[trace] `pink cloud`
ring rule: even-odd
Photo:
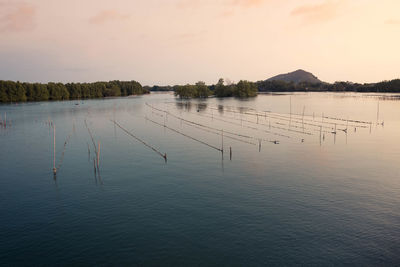
[[[35,28],[34,20],[36,13],[36,7],[32,5],[26,3],[0,2],[0,32],[19,32],[30,31]]]
[[[328,0],[320,4],[308,5],[303,5],[296,8],[292,10],[291,15],[293,16],[303,18],[304,22],[311,23],[315,23],[322,22],[330,20],[334,18],[339,14],[339,10],[344,2],[343,0],[331,1],[333,0]]]
[[[222,7],[234,8],[235,7],[246,7],[244,8],[254,7],[258,6],[264,3],[267,0],[215,0],[211,1],[199,0],[181,0],[177,3],[177,7],[181,9],[194,8],[199,8],[207,6],[212,6],[219,5]]]
[[[203,1],[197,0],[181,0],[176,4],[177,8],[181,9],[196,8],[200,7],[203,4],[205,4],[201,2]]]
[[[253,7],[258,6],[264,3],[266,1],[264,0],[232,0],[232,4],[234,5],[238,5],[244,7]]]
[[[103,24],[107,22],[114,21],[119,21],[128,19],[131,16],[129,15],[123,14],[115,10],[103,10],[94,16],[89,19],[89,22],[92,24]]]
[[[400,19],[388,19],[390,20],[386,20],[385,23],[385,24],[392,25],[400,25]]]

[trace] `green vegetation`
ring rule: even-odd
[[[235,88],[233,91],[233,95],[237,97],[252,97],[257,96],[258,90],[257,86],[253,83],[248,81],[245,81],[241,80],[235,87]]]
[[[97,98],[119,96],[125,96],[150,93],[149,91],[142,87],[141,84],[135,81],[124,82],[120,81],[101,82],[89,83],[69,83],[65,84],[59,83],[50,83],[46,84],[34,83],[24,83],[9,81],[0,81],[0,102],[13,102],[36,101],[58,100],[81,99]]]
[[[206,86],[204,82],[200,81],[194,85],[186,84],[188,85],[179,86],[181,85],[174,86],[175,95],[185,99],[190,98],[206,98],[213,94],[211,90],[210,90],[208,86]]]
[[[263,81],[257,82],[258,90],[261,92],[277,92],[310,91],[321,92],[325,91],[342,92],[377,92],[392,93],[396,93],[400,92],[400,79],[396,79],[389,81],[385,81],[377,83],[363,84],[347,82],[336,82],[332,84],[326,83],[311,83],[303,82],[296,84],[292,82],[278,81]]]
[[[241,81],[237,84],[233,84],[225,85],[223,79],[220,79],[216,85],[206,86],[204,82],[199,82],[194,85],[174,86],[175,95],[181,98],[206,98],[214,94],[217,97],[253,97],[257,95],[257,88],[256,84],[248,81]]]
[[[321,82],[317,83],[303,82],[296,83],[277,80],[271,80],[261,81],[254,83],[249,81],[241,80],[237,84],[231,83],[225,83],[224,79],[221,79],[214,85],[207,86],[204,82],[200,81],[193,85],[157,86],[152,87],[148,86],[142,87],[141,84],[135,81],[119,81],[84,83],[51,83],[46,84],[36,83],[25,83],[9,81],[0,81],[0,102],[6,103],[11,102],[39,101],[56,100],[83,99],[134,95],[146,94],[152,91],[174,91],[175,95],[183,99],[194,98],[206,98],[210,96],[221,97],[252,97],[257,96],[258,92],[299,92],[309,91],[322,92],[326,91],[343,92],[379,92],[400,93],[400,79],[385,81],[377,83],[363,84],[347,82],[336,82],[332,84]]]

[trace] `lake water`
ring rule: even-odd
[[[225,266],[340,265],[379,266],[400,264],[400,110],[399,95],[384,96],[371,94],[327,93],[268,94],[245,100],[235,98],[180,101],[170,93],[158,93],[144,96],[112,99],[0,105],[1,116],[7,113],[8,128],[0,130],[0,265],[45,265],[49,266],[76,265]],[[56,125],[56,158],[57,176],[53,177],[53,130],[49,121]],[[100,142],[99,171],[94,171],[95,149],[87,128],[90,128],[96,148]],[[163,157],[122,130],[112,120],[137,137],[167,156],[167,163]],[[224,154],[219,151],[223,146]]]

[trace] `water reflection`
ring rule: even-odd
[[[198,103],[197,105],[196,103],[197,111],[197,112],[204,111],[207,109],[207,103]]]
[[[13,119],[12,134],[0,136],[0,160],[2,195],[0,228],[7,241],[0,245],[2,262],[10,262],[27,257],[33,265],[41,265],[35,259],[45,251],[64,251],[50,257],[52,266],[68,262],[73,258],[82,263],[104,262],[108,265],[130,263],[135,266],[139,252],[147,258],[166,257],[184,265],[195,265],[199,257],[209,259],[210,251],[234,251],[233,256],[238,265],[246,265],[246,259],[253,257],[256,265],[262,265],[272,257],[277,266],[302,262],[306,265],[328,265],[333,263],[354,262],[360,265],[382,265],[382,259],[396,259],[383,265],[395,265],[397,258],[400,208],[399,195],[400,116],[399,101],[381,101],[379,120],[385,119],[385,128],[375,124],[377,117],[377,97],[338,98],[323,94],[293,95],[293,111],[290,115],[287,95],[262,95],[250,101],[240,101],[236,99],[176,101],[171,95],[153,95],[141,99],[116,99],[87,101],[78,107],[68,102],[38,104],[22,104],[17,107],[3,106]],[[40,123],[49,117],[58,125],[57,155],[62,155],[64,139],[73,129],[74,133],[68,143],[62,169],[54,181],[49,177],[52,143],[47,124]],[[109,120],[114,118],[150,144],[168,153],[168,165],[155,153],[124,133],[113,139],[115,127]],[[96,164],[95,147],[102,143],[101,176]],[[221,128],[224,135],[224,155],[201,142],[221,148]],[[165,112],[155,111],[153,115],[145,102],[170,112],[165,122]],[[348,118],[364,122],[375,122],[367,127],[354,121],[339,121],[332,118]],[[85,118],[93,135],[94,145],[84,124]],[[59,200],[53,201],[56,197],[54,183],[60,187]],[[107,250],[122,246],[128,248],[123,251],[116,249],[110,254]],[[163,123],[185,135],[164,128]],[[193,246],[183,246],[189,239],[194,241]],[[161,125],[145,121],[145,115]],[[94,248],[90,253],[82,253],[87,247]],[[265,141],[279,139],[279,145]],[[309,114],[302,115],[305,105]],[[331,132],[337,123],[337,134]],[[294,255],[288,256],[292,250],[299,251]],[[322,241],[309,243],[310,238]],[[266,249],[272,253],[265,256]],[[210,260],[209,266],[217,262]],[[304,134],[307,129],[312,135]],[[249,247],[243,250],[243,243]]]
[[[180,100],[181,101],[176,101],[175,104],[178,109],[182,111],[191,111],[192,107],[192,102],[190,100],[186,101]]]

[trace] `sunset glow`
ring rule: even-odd
[[[221,77],[236,81],[243,79],[255,81],[265,79],[271,76],[301,68],[313,72],[323,81],[332,82],[339,80],[359,82],[375,82],[388,79],[399,78],[400,62],[400,1],[394,0],[230,0],[118,0],[112,1],[98,0],[76,1],[30,0],[22,1],[0,0],[0,79],[38,82],[59,81],[133,80],[140,81],[143,85],[192,83],[201,80],[213,84]]]

